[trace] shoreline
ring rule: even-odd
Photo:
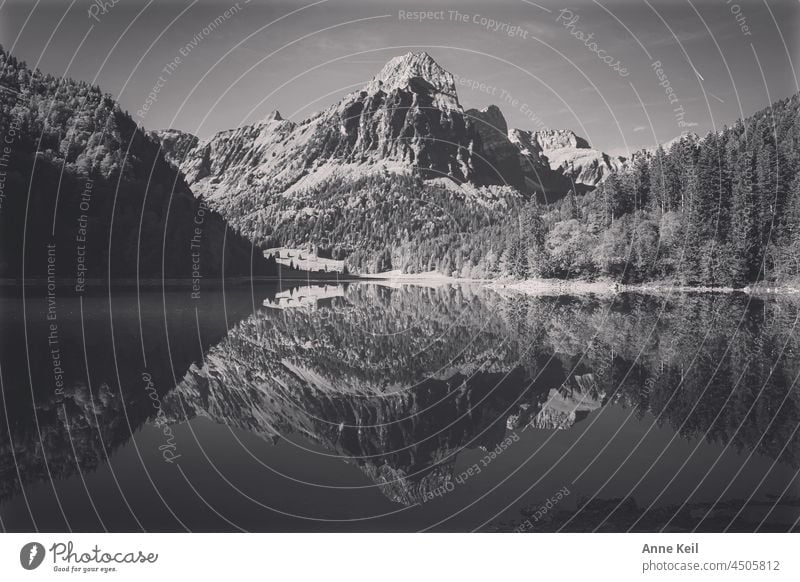
[[[553,279],[528,279],[526,280],[502,280],[490,282],[487,287],[499,292],[503,291],[533,295],[561,295],[588,294],[608,295],[622,293],[665,294],[671,293],[690,294],[722,294],[741,293],[751,295],[794,295],[800,293],[800,287],[760,283],[741,288],[725,287],[693,286],[679,285],[666,282],[655,282],[635,284],[624,284],[610,280],[587,281],[583,280]]]
[[[296,276],[238,276],[210,278],[201,278],[201,284],[217,287],[223,284],[232,285],[242,285],[268,283],[278,283],[282,281],[324,283],[348,283],[363,280],[359,277],[348,275],[341,275],[337,278],[332,277],[307,276],[300,274]],[[176,288],[191,287],[193,283],[193,278],[168,278],[162,279],[152,278],[126,279],[86,279],[83,288],[88,289],[99,289],[106,288],[110,285],[113,289],[126,287],[152,289],[163,287]],[[46,278],[27,278],[23,281],[19,279],[5,278],[0,278],[0,288],[28,288],[45,287],[49,284]],[[55,288],[75,288],[75,280],[71,278],[60,278],[55,280]]]
[[[392,285],[410,284],[414,285],[435,286],[452,284],[479,285],[497,292],[516,293],[530,295],[578,295],[583,294],[610,295],[622,293],[663,294],[673,293],[690,294],[722,294],[741,293],[751,295],[800,295],[800,286],[759,283],[740,288],[679,285],[667,282],[655,282],[632,284],[624,284],[611,280],[590,281],[577,279],[475,279],[454,277],[432,272],[410,274],[391,271],[383,273],[359,275],[341,275],[337,277],[297,274],[293,276],[259,276],[255,277],[241,276],[202,279],[202,283],[211,288],[217,288],[223,285],[238,286],[257,284],[278,284],[284,282],[314,284],[341,284],[365,282]],[[111,279],[110,288],[138,288],[151,290],[162,288],[180,288],[192,286],[192,278],[174,278],[164,279],[145,278],[141,279]],[[18,279],[0,278],[0,289],[47,287],[47,279],[27,279],[23,282]],[[108,279],[87,279],[83,288],[96,290],[110,287]],[[58,279],[54,282],[57,288],[74,288],[74,279]]]

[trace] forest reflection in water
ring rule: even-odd
[[[59,324],[66,389],[54,391],[43,301],[30,297],[22,318],[19,297],[5,300],[2,360],[4,414],[0,416],[0,511],[7,528],[97,528],[99,523],[111,530],[164,529],[334,530],[339,529],[514,529],[527,522],[535,529],[745,529],[789,529],[798,515],[796,473],[800,470],[797,305],[793,300],[718,294],[528,297],[501,293],[476,286],[389,286],[362,283],[208,293],[194,306],[181,293],[114,296],[62,302]],[[538,506],[561,489],[570,491],[545,520],[532,520]]]

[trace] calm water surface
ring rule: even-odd
[[[204,290],[198,302],[185,291],[135,291],[57,300],[55,319],[49,319],[45,292],[28,291],[25,299],[6,290],[1,307],[0,519],[4,530],[148,531],[356,531],[561,529],[568,530],[789,530],[799,517],[800,413],[797,302],[733,295],[521,297],[470,286],[417,287],[360,283],[279,288],[267,286]]]

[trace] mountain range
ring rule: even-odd
[[[754,115],[701,137],[690,133],[623,160],[593,149],[587,141],[568,129],[527,130],[509,127],[498,106],[464,110],[458,98],[454,77],[424,52],[411,52],[391,59],[371,81],[324,110],[295,123],[274,112],[257,124],[221,132],[205,140],[173,130],[153,133],[196,195],[201,196],[236,230],[262,248],[303,248],[325,259],[343,260],[344,268],[359,273],[399,270],[410,274],[431,271],[467,278],[613,278],[627,283],[651,281],[675,285],[742,288],[765,279],[792,287],[800,275],[795,257],[800,247],[800,127],[796,121],[800,94],[778,101]]]
[[[60,249],[54,269],[59,276],[74,277],[81,256],[90,278],[191,277],[201,264],[203,277],[276,272],[275,262],[262,258],[263,249],[294,248],[354,273],[432,271],[469,278],[528,277],[589,278],[608,277],[627,282],[649,281],[742,288],[764,279],[792,286],[800,275],[796,258],[800,244],[800,126],[797,122],[800,98],[797,94],[703,138],[691,135],[623,161],[591,148],[587,141],[568,130],[510,129],[499,108],[463,109],[453,77],[424,52],[392,58],[370,82],[325,109],[301,121],[285,120],[276,110],[256,124],[223,131],[205,140],[176,129],[144,132],[112,98],[93,85],[34,72],[3,50],[0,54],[0,129],[15,142],[3,161],[0,277],[49,276],[48,243]],[[202,239],[199,257],[193,256],[196,235]],[[195,221],[201,214],[205,221],[198,235]]]
[[[359,206],[380,215],[384,204],[394,205],[409,197],[415,202],[446,198],[457,203],[467,213],[492,214],[535,197],[543,201],[560,200],[571,188],[580,193],[592,189],[623,162],[591,148],[586,140],[567,130],[528,131],[509,127],[498,106],[465,110],[460,104],[453,75],[442,68],[426,52],[411,52],[391,59],[369,83],[324,110],[298,122],[286,120],[276,110],[258,123],[220,132],[206,140],[172,129],[149,133],[160,140],[167,159],[179,167],[195,194],[204,197],[232,226],[256,242],[270,247],[288,244],[342,247],[336,254],[345,256],[363,245],[370,235],[360,219],[345,209]],[[345,220],[358,235],[330,240],[337,224]],[[418,218],[436,223],[436,210],[419,208]],[[390,191],[398,181],[409,186],[396,200]],[[391,233],[400,243],[403,232]],[[413,219],[401,226],[414,229]],[[346,191],[346,196],[336,197],[336,191]]]
[[[432,271],[468,278],[529,277],[584,278],[608,277],[628,282],[654,281],[680,285],[743,288],[762,279],[793,286],[800,275],[795,258],[800,247],[800,128],[797,117],[800,94],[776,102],[754,115],[701,137],[690,134],[622,160],[591,148],[588,142],[569,130],[547,129],[534,131],[509,127],[498,106],[464,110],[458,98],[454,77],[424,52],[410,53],[391,59],[370,82],[324,110],[297,122],[285,120],[275,111],[258,123],[219,133],[205,140],[173,130],[153,133],[196,195],[201,196],[240,233],[263,248],[302,247],[324,258],[343,260],[346,268],[359,273],[397,270],[413,273]]]
[[[441,68],[427,52],[409,53],[391,59],[367,85],[324,110],[298,122],[287,121],[275,110],[257,124],[221,132],[205,140],[174,129],[150,133],[161,140],[166,156],[179,166],[197,194],[223,196],[223,192],[230,196],[259,191],[285,195],[308,187],[333,175],[354,172],[368,173],[380,169],[401,173],[418,172],[426,180],[447,179],[457,185],[488,186],[512,186],[526,194],[537,193],[557,200],[572,186],[585,189],[594,187],[612,170],[619,167],[622,160],[592,149],[586,140],[567,130],[528,131],[509,127],[498,106],[465,110],[460,104],[453,75]]]

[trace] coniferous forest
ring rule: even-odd
[[[743,287],[759,282],[792,286],[800,277],[800,95],[784,99],[746,119],[702,137],[689,133],[657,149],[638,151],[592,191],[571,190],[552,204],[505,188],[477,190],[423,180],[419,175],[378,172],[357,178],[333,177],[288,197],[274,197],[267,191],[229,198],[226,208],[205,209],[153,139],[110,97],[94,86],[33,71],[6,52],[1,52],[2,133],[14,133],[13,151],[4,180],[3,249],[22,248],[25,237],[28,274],[42,274],[46,265],[42,244],[53,237],[66,249],[73,248],[79,227],[85,223],[94,241],[110,241],[112,252],[103,244],[87,245],[91,275],[156,276],[162,271],[169,276],[187,276],[192,264],[189,254],[195,215],[206,212],[202,263],[210,276],[220,275],[221,247],[229,256],[226,270],[244,274],[250,271],[250,241],[258,247],[304,246],[326,257],[345,260],[347,271],[360,274],[396,270],[408,273],[436,272],[463,278],[514,278],[611,279],[625,283],[660,282],[690,286]],[[19,276],[22,258],[0,254],[0,270],[7,276]],[[81,197],[91,196],[89,215],[82,218]],[[75,264],[59,260],[58,272],[69,275]],[[212,209],[227,217],[232,231],[224,235],[225,224]],[[269,273],[272,267],[261,265],[255,271]]]
[[[594,190],[584,193],[569,192],[554,204],[535,199],[474,200],[454,189],[432,184],[412,176],[376,175],[358,180],[331,179],[290,199],[255,201],[273,217],[289,217],[265,224],[261,213],[249,213],[255,223],[243,222],[244,233],[263,246],[311,246],[326,256],[344,260],[352,273],[371,273],[396,269],[409,273],[434,272],[465,278],[608,278],[626,283],[659,282],[690,286],[743,287],[760,281],[791,285],[800,275],[800,95],[795,95],[703,138],[687,133],[664,147],[637,152]],[[302,212],[308,207],[325,208],[322,212]]]
[[[86,82],[60,78],[33,70],[0,47],[0,131],[4,141],[2,204],[0,215],[0,277],[40,278],[54,274],[60,278],[81,275],[92,279],[149,277],[188,278],[196,268],[201,276],[241,275],[270,273],[275,268],[252,250],[251,243],[226,226],[223,220],[200,199],[196,199],[177,171],[164,158],[157,143],[149,139],[112,97]]]
[[[433,268],[443,273],[467,277],[500,277],[611,278],[625,283],[664,281],[682,285],[743,287],[758,281],[788,284],[800,278],[800,95],[795,95],[703,138],[688,133],[665,148],[635,153],[622,170],[611,175],[593,191],[580,195],[572,191],[551,206],[533,200],[512,209],[505,217],[483,213],[489,224],[473,232],[448,233],[434,238],[412,236],[398,247],[383,250],[395,267],[418,273]]]

